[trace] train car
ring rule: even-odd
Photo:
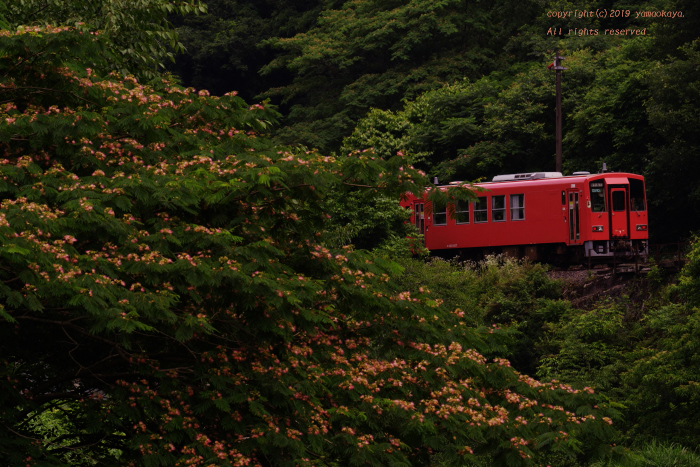
[[[425,209],[430,201],[410,195],[400,203],[413,211],[411,220],[424,236],[425,245],[432,253],[442,256],[458,256],[471,259],[478,259],[486,254],[504,253],[510,256],[563,264],[579,262],[610,263],[623,259],[648,255],[648,217],[644,178],[640,175],[612,172],[597,174],[578,172],[571,176],[564,176],[556,171],[495,176],[492,182],[475,184],[486,191],[478,194],[477,200],[469,202],[457,201],[451,207],[437,205],[434,209]],[[448,189],[448,185],[438,188]]]

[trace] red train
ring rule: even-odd
[[[527,257],[533,260],[565,264],[590,261],[611,263],[621,257],[648,256],[648,218],[644,178],[639,175],[624,173],[591,174],[587,172],[577,172],[568,177],[556,172],[537,172],[530,173],[496,176],[492,182],[475,184],[485,190],[472,202],[456,201],[451,207],[435,205],[435,209],[426,209],[427,200],[410,195],[400,204],[414,211],[411,220],[424,235],[426,248],[438,255],[459,255],[465,258],[478,259],[484,255],[502,253],[516,257]],[[440,186],[444,190],[450,186]]]

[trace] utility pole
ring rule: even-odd
[[[561,66],[561,61],[566,59],[560,56],[558,51],[557,51],[554,63],[547,68],[555,69],[556,75],[556,172],[562,172],[562,118],[561,95],[561,71],[568,69]]]

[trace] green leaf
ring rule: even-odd
[[[13,323],[17,323],[16,319],[11,316],[6,310],[4,306],[0,304],[0,317],[2,318],[8,322]]]
[[[31,251],[25,248],[23,248],[13,244],[9,244],[11,245],[5,245],[1,247],[0,248],[0,252],[4,253],[13,254],[19,254],[23,256],[28,256],[31,252]]]

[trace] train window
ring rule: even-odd
[[[447,225],[447,218],[446,205],[434,204],[433,225]]]
[[[525,220],[524,194],[516,194],[514,195],[510,195],[511,220]]]
[[[492,196],[492,222],[500,222],[505,221],[505,211],[506,207],[505,204],[505,195],[501,195],[497,196]]]
[[[606,212],[604,182],[601,180],[597,181],[592,181],[590,184],[590,190],[591,206],[592,212]]]
[[[612,199],[613,211],[619,212],[626,210],[625,201],[625,191],[621,190],[612,191]]]
[[[470,222],[469,202],[467,201],[457,200],[455,207],[455,216],[457,224],[466,224]]]
[[[487,197],[480,197],[474,203],[474,222],[479,223],[488,222],[488,210]]]
[[[630,186],[630,207],[632,211],[646,211],[645,199],[644,192],[644,181],[636,179],[629,178]]]

